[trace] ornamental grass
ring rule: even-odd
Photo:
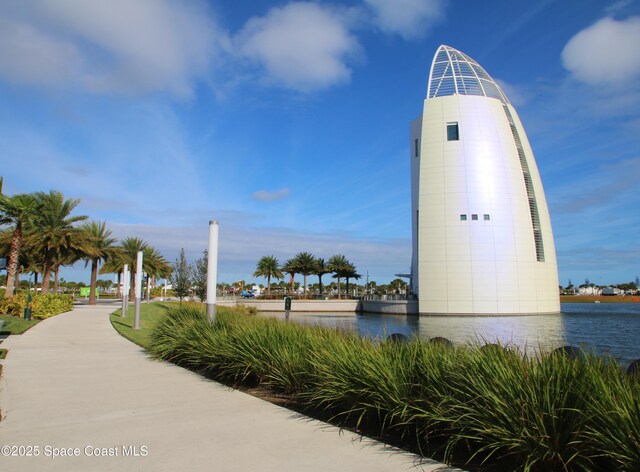
[[[169,312],[151,333],[151,352],[154,356],[200,371],[213,378],[246,386],[259,385],[276,393],[288,395],[307,410],[331,417],[336,423],[473,470],[571,471],[640,470],[640,380],[627,376],[614,362],[588,354],[576,359],[565,355],[541,352],[531,356],[505,346],[449,346],[415,338],[405,342],[391,342],[365,338],[354,332],[319,326],[311,326],[246,315],[219,307],[214,326],[210,325],[203,311],[190,307],[183,307]]]

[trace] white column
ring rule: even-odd
[[[214,322],[216,307],[216,289],[217,279],[218,245],[219,226],[217,220],[211,220],[209,223],[208,259],[207,274],[207,283],[206,306],[207,315],[211,324]]]
[[[122,275],[122,282],[121,286],[122,292],[122,309],[121,316],[124,317],[126,316],[127,304],[127,291],[128,269],[128,264],[124,264]]]
[[[143,257],[143,252],[138,250],[137,257],[136,265],[135,282],[135,294],[134,329],[140,329],[140,307],[142,287]]]

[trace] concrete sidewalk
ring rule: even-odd
[[[152,470],[157,471],[193,470],[282,472],[291,471],[444,471],[453,469],[335,428],[208,380],[175,365],[150,359],[142,349],[118,335],[107,318],[116,305],[95,307],[79,306],[72,311],[41,322],[22,336],[10,336],[1,346],[9,350],[0,384],[0,407],[5,416],[0,427],[0,471]],[[22,457],[6,456],[7,451],[20,455],[30,452],[39,456]],[[72,457],[51,457],[65,452]],[[27,446],[12,450],[5,446]]]

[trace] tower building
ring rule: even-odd
[[[556,255],[549,214],[542,184],[533,153],[518,115],[501,88],[476,61],[456,49],[443,45],[438,48],[432,63],[422,115],[411,123],[410,144],[412,187],[412,290],[418,297],[420,314],[532,314],[560,312]]]

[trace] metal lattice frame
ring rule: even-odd
[[[492,77],[474,60],[460,51],[445,45],[441,45],[434,57],[431,68],[429,80],[427,98],[454,95],[472,95],[483,96],[498,99],[504,104],[509,102],[502,90]]]

